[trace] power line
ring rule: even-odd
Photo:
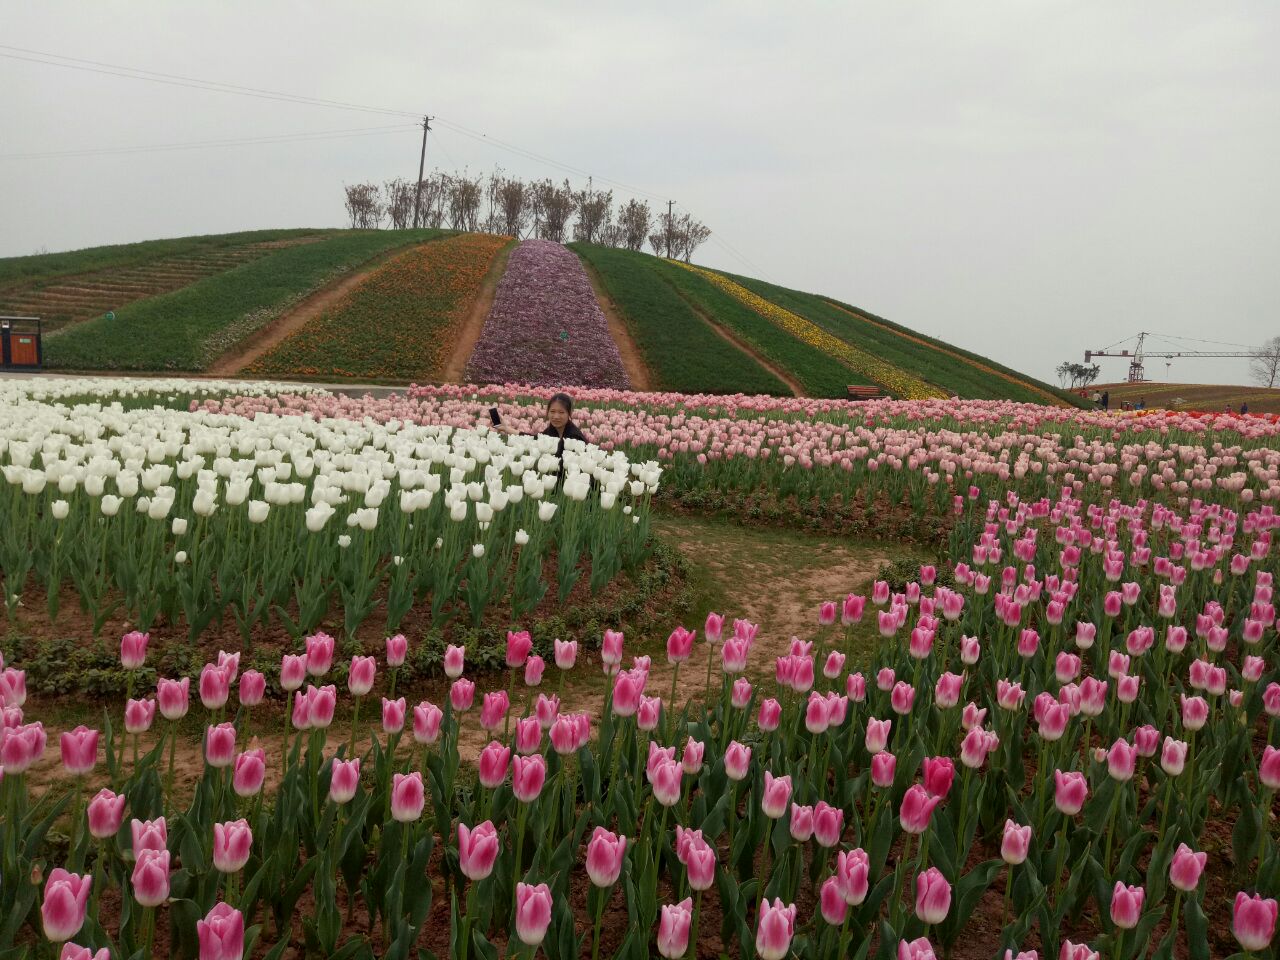
[[[5,154],[0,154],[0,160],[22,160],[127,154],[221,147],[246,146],[347,138],[408,131],[413,126],[405,123],[387,126],[291,134],[286,134],[148,145],[75,149],[71,150]]]
[[[0,44],[0,57],[29,62],[176,86],[285,102],[416,118],[418,113],[287,93],[148,70]]]

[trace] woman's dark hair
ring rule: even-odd
[[[571,415],[573,408],[573,399],[567,394],[562,392],[558,392],[549,399],[547,406],[549,408],[554,404],[559,404],[564,407],[567,413]]]

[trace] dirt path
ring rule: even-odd
[[[782,382],[797,397],[805,397],[806,393],[802,385],[781,368],[776,365],[750,345],[733,334],[720,324],[709,314],[687,298],[672,284],[672,289],[682,298],[690,309],[705,321],[712,331],[750,357],[762,367]]]
[[[317,290],[283,315],[246,337],[216,361],[206,372],[211,376],[232,376],[242,371],[351,292],[386,262],[411,250],[413,245],[394,249],[369,260],[358,269],[342,276]]]
[[[648,391],[652,389],[651,377],[647,366],[626,324],[607,291],[596,269],[583,258],[579,257],[596,297],[598,303],[607,321],[610,332],[619,349],[624,368],[630,381],[631,389],[635,391]]]
[[[518,241],[512,240],[497,253],[492,262],[469,312],[455,337],[453,352],[444,366],[440,380],[445,383],[463,383],[466,365],[482,332],[484,324],[491,310],[497,287],[505,271],[508,260]]]

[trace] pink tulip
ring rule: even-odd
[[[930,943],[926,937],[920,937],[913,941],[899,940],[897,960],[936,960],[936,955]]]
[[[460,646],[449,644],[446,648],[443,660],[444,671],[450,680],[456,680],[461,677],[465,668],[465,646]]]
[[[1127,886],[1118,880],[1114,886],[1110,908],[1111,920],[1120,928],[1126,930],[1136,927],[1141,915],[1146,892],[1143,887]]]
[[[1259,767],[1259,780],[1267,790],[1280,790],[1280,751],[1268,744],[1264,748]]]
[[[665,807],[671,807],[678,803],[681,796],[683,772],[679,763],[671,759],[661,759],[652,769],[649,776],[655,800]]]
[[[1054,774],[1055,788],[1055,805],[1059,811],[1068,816],[1078,814],[1083,807],[1088,791],[1087,782],[1083,773],[1075,771],[1064,773],[1060,770],[1055,770]]]
[[[784,960],[790,950],[791,942],[794,935],[796,908],[795,904],[785,905],[779,897],[771,905],[767,899],[761,901],[757,922],[756,952],[760,960]]]
[[[813,835],[813,806],[799,805],[792,801],[790,809],[789,828],[791,838],[800,843],[807,842]]]
[[[625,836],[615,834],[598,825],[594,830],[586,851],[586,870],[591,881],[596,886],[602,888],[612,887],[618,881],[625,857],[627,840]]]
[[[104,947],[94,952],[90,948],[84,947],[69,942],[63,944],[58,960],[111,960],[108,948]]]
[[[1022,864],[1027,859],[1032,833],[1032,826],[1020,826],[1010,819],[1006,819],[1001,847],[1001,855],[1005,862],[1012,866]]]
[[[612,710],[616,715],[624,718],[633,716],[638,712],[640,701],[647,678],[645,674],[637,673],[633,671],[619,671],[616,676],[613,691]]]
[[[1233,913],[1233,932],[1237,940],[1246,951],[1257,952],[1264,950],[1270,945],[1274,936],[1277,919],[1278,908],[1276,899],[1264,899],[1258,894],[1249,895],[1239,891],[1234,904]]]
[[[524,666],[532,649],[532,640],[528,631],[508,631],[507,635],[506,658],[506,666],[510,669],[520,668]]]
[[[676,664],[685,662],[692,656],[692,649],[696,634],[686,629],[682,626],[677,626],[669,636],[667,642],[667,658],[669,663]]]
[[[535,706],[534,712],[540,727],[544,730],[549,730],[559,714],[561,704],[558,696],[554,695],[548,696],[544,694],[539,694]]]
[[[848,905],[845,899],[838,876],[831,876],[823,883],[820,893],[820,911],[825,922],[832,926],[841,926],[845,921],[848,915]]]
[[[1198,696],[1188,697],[1180,694],[1181,713],[1183,726],[1190,731],[1197,731],[1203,728],[1207,722],[1209,713],[1209,707],[1207,701]]]
[[[60,737],[60,747],[63,766],[70,775],[83,776],[91,772],[96,764],[99,732],[80,725],[72,731],[62,733]]]
[[[963,765],[970,769],[979,769],[985,761],[987,756],[999,746],[999,737],[992,731],[986,731],[979,727],[974,727],[968,731],[962,741],[960,758]]]
[[[492,871],[499,852],[499,839],[495,828],[491,821],[486,821],[471,829],[462,823],[458,824],[459,856],[460,869],[468,879],[478,882],[488,877]]]
[[[883,667],[877,672],[876,679],[877,688],[883,692],[887,692],[893,689],[896,679],[896,675],[894,669],[887,667]]]
[[[92,876],[73,874],[60,867],[52,870],[45,884],[41,913],[43,930],[47,939],[56,943],[67,941],[77,933],[83,925],[92,882]]]
[[[771,732],[777,729],[781,720],[781,705],[775,698],[767,698],[761,702],[757,720],[759,728],[765,732]]]
[[[529,716],[517,720],[515,726],[515,752],[520,755],[530,755],[540,752],[543,734],[543,729],[536,716]]]
[[[704,743],[689,738],[686,742],[681,763],[683,772],[690,776],[697,776],[701,771],[703,765],[705,749]]]
[[[1145,725],[1134,730],[1134,747],[1139,756],[1148,758],[1154,756],[1160,746],[1160,731],[1151,725]]]
[[[377,664],[374,656],[357,656],[352,657],[348,675],[348,684],[349,690],[354,697],[365,697],[372,689],[375,681]]]
[[[623,654],[624,635],[621,631],[605,630],[603,636],[601,650],[601,662],[608,667],[617,667],[621,662]]]
[[[236,873],[243,869],[249,858],[253,841],[252,832],[247,821],[241,820],[214,824],[213,863],[216,870],[223,873]]]
[[[770,771],[766,771],[764,789],[761,801],[762,810],[766,816],[772,819],[779,819],[786,813],[790,800],[792,788],[791,777],[787,775],[775,778]]]
[[[306,637],[305,644],[307,673],[314,677],[323,676],[331,668],[334,655],[335,643],[332,637],[323,633],[319,633]]]
[[[732,781],[739,782],[745,779],[749,771],[752,752],[751,748],[745,746],[735,740],[730,742],[724,754],[724,763],[726,775]]]
[[[839,881],[846,903],[852,906],[858,906],[864,901],[869,889],[869,859],[864,850],[858,848],[848,852],[842,850],[837,857],[836,877]]]
[[[160,678],[157,682],[157,693],[156,697],[159,710],[163,717],[170,722],[176,721],[185,716],[189,708],[189,694],[190,678],[185,677],[178,681]]]
[[[945,920],[950,908],[952,893],[951,886],[940,871],[935,867],[931,867],[916,876],[916,916],[927,925],[938,924]]]
[[[575,720],[569,715],[559,715],[551,726],[549,735],[553,749],[558,755],[566,756],[576,752],[578,748],[578,740]]]
[[[1165,773],[1171,776],[1179,776],[1183,771],[1188,753],[1188,743],[1166,736],[1162,749],[1161,766]]]
[[[636,714],[636,720],[638,729],[651,732],[657,729],[661,718],[662,702],[661,697],[651,697],[641,694]]]
[[[1059,955],[1059,960],[1101,960],[1101,955],[1091,949],[1085,944],[1076,944],[1069,940],[1064,940]]]
[[[495,789],[504,782],[510,764],[511,750],[497,741],[492,741],[482,750],[478,759],[479,779],[481,785],[488,789]]]
[[[265,777],[265,751],[258,748],[243,752],[235,757],[233,771],[233,788],[238,797],[248,797],[257,795],[261,791]]]
[[[524,682],[526,686],[531,687],[540,685],[545,671],[545,662],[541,656],[534,654],[529,656],[524,665]]]
[[[899,818],[903,830],[912,834],[921,834],[928,828],[933,810],[941,801],[942,797],[930,797],[922,785],[914,784],[907,791],[901,804]]]
[[[549,887],[544,883],[530,886],[518,881],[516,888],[516,911],[515,922],[517,935],[524,944],[535,947],[541,944],[545,936],[551,920],[553,900]]]
[[[486,730],[492,732],[503,726],[504,719],[509,711],[509,700],[505,689],[484,694],[480,718],[481,726]]]
[[[690,889],[696,892],[705,891],[713,886],[715,877],[716,857],[715,850],[704,842],[688,846],[684,858]]]
[[[1116,698],[1122,703],[1134,703],[1139,697],[1141,678],[1135,675],[1126,675],[1116,677]]]
[[[987,713],[987,708],[979,708],[975,703],[969,702],[962,711],[962,727],[967,731],[980,727],[984,724]]]
[[[331,684],[318,688],[308,686],[309,700],[309,719],[312,727],[318,729],[325,729],[332,723],[337,701],[336,687]]]
[[[863,616],[867,600],[865,596],[850,594],[844,600],[842,605],[841,620],[843,625],[847,627],[859,623]]]
[[[827,804],[823,801],[819,801],[815,806],[813,816],[813,834],[819,845],[829,849],[838,845],[844,828],[844,810]]]
[[[330,780],[329,799],[336,804],[341,805],[353,799],[358,788],[360,776],[360,758],[354,758],[350,760],[335,759],[332,764]]]
[[[825,601],[820,604],[818,619],[819,625],[825,627],[834,625],[837,615],[837,607],[835,601]]]
[[[1132,778],[1136,769],[1137,750],[1123,739],[1117,739],[1107,753],[1108,771],[1112,778],[1125,783]]]
[[[475,684],[469,680],[461,678],[453,680],[450,690],[450,702],[454,712],[462,713],[470,710],[473,704],[475,691]]]
[[[241,912],[220,901],[216,904],[203,920],[197,921],[197,932],[199,940],[199,960],[242,960],[244,947],[244,920]]]
[[[906,715],[912,712],[915,696],[915,689],[904,681],[898,681],[893,688],[891,695],[891,705],[894,712],[900,715]]]
[[[949,709],[957,705],[960,697],[964,680],[964,676],[944,671],[939,677],[935,686],[935,696],[934,701],[936,706],[942,709]]]
[[[946,797],[950,790],[954,781],[955,769],[953,761],[948,757],[926,758],[923,762],[923,779],[926,790],[931,796]]]
[[[1265,668],[1265,661],[1263,658],[1250,655],[1245,657],[1241,670],[1242,679],[1248,682],[1254,683],[1258,682],[1261,678]]]
[[[231,766],[234,760],[236,744],[236,731],[234,725],[228,721],[214,726],[209,726],[206,731],[205,744],[205,753],[206,761],[211,768],[222,768]]]
[[[1203,852],[1196,852],[1182,842],[1173,856],[1170,867],[1170,883],[1177,889],[1188,893],[1194,891],[1198,886],[1207,861],[1207,854]]]
[[[206,664],[202,669],[199,681],[199,694],[203,705],[209,710],[217,710],[225,706],[229,698],[230,680],[230,674],[222,668],[214,664]]]
[[[157,704],[155,698],[147,698],[142,700],[134,699],[127,699],[124,715],[125,731],[130,734],[139,734],[149,730],[155,715]]]
[[[815,735],[823,733],[827,730],[829,723],[827,703],[825,697],[816,691],[811,691],[806,707],[805,718],[805,726],[810,733]]]
[[[530,803],[538,797],[545,783],[546,771],[546,760],[540,755],[532,756],[517,756],[513,758],[512,775],[513,792],[517,800],[523,803]]]
[[[866,750],[873,755],[881,752],[886,749],[892,726],[892,719],[880,720],[873,717],[868,719],[865,735]]]
[[[120,657],[123,668],[127,670],[139,669],[144,666],[149,638],[149,634],[138,631],[132,631],[122,635]]]
[[[88,827],[91,835],[97,839],[107,839],[116,835],[121,827],[126,801],[125,796],[116,794],[104,787],[90,800],[87,810]]]
[[[578,651],[578,641],[563,641],[556,639],[553,644],[554,652],[554,660],[557,667],[562,670],[569,670],[573,668],[576,662]]]
[[[846,696],[849,701],[855,703],[860,703],[865,701],[866,697],[866,685],[865,678],[862,673],[856,672],[848,675],[846,679]]]
[[[724,616],[713,612],[709,612],[704,625],[704,636],[709,643],[720,643],[722,639],[724,622]]]
[[[281,688],[286,692],[293,692],[301,688],[306,678],[307,657],[303,655],[284,654],[282,658],[280,677]]]
[[[243,706],[250,707],[259,705],[265,696],[266,678],[262,673],[256,670],[247,670],[240,676],[238,688],[240,702]]]
[[[722,666],[723,672],[730,675],[740,673],[745,670],[749,653],[749,643],[745,640],[734,638],[728,638],[724,643],[721,650]]]
[[[414,707],[413,734],[416,743],[428,745],[435,743],[439,738],[443,714],[440,709],[428,701],[424,701]]]
[[[871,775],[873,784],[877,787],[887,789],[893,785],[896,773],[896,756],[887,752],[881,752],[873,755],[871,759]]]
[[[740,710],[744,709],[750,704],[752,693],[752,684],[745,678],[739,677],[734,683],[731,688],[730,697],[730,702],[733,707]]]
[[[407,654],[408,640],[403,634],[396,634],[386,638],[386,659],[388,668],[398,668],[404,664]]]
[[[692,898],[687,898],[676,904],[664,904],[661,908],[657,938],[658,953],[665,958],[682,958],[688,952],[692,914]]]
[[[135,857],[143,850],[147,849],[162,850],[167,848],[167,827],[165,818],[162,816],[153,821],[142,821],[135,819],[131,821],[132,850]]]
[[[421,817],[425,803],[424,786],[421,773],[417,770],[407,774],[394,773],[390,797],[392,818],[402,823],[416,821]]]

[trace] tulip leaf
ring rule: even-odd
[[[712,809],[701,822],[700,828],[705,836],[712,838],[718,837],[725,828],[725,821],[731,797],[730,792],[724,792]]]
[[[1247,868],[1254,858],[1263,829],[1262,817],[1259,808],[1254,804],[1249,804],[1241,808],[1232,832],[1232,847],[1234,863],[1241,869]]]
[[[1187,898],[1184,913],[1188,947],[1191,960],[1210,960],[1210,955],[1208,935],[1208,923],[1203,908],[1201,895],[1194,895]]]
[[[984,894],[1000,871],[1005,866],[1002,860],[992,859],[979,864],[962,876],[954,888],[951,910],[940,930],[941,937],[944,943],[950,944],[956,941]]]

